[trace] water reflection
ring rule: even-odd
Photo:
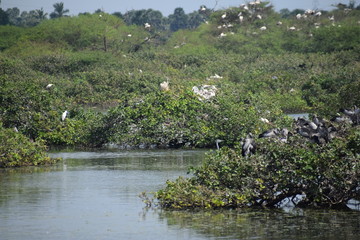
[[[159,214],[160,219],[167,222],[170,227],[174,226],[182,228],[187,228],[196,230],[196,232],[209,238],[234,239],[332,239],[358,239],[360,235],[360,216],[359,212],[322,211],[294,209],[289,212],[278,210],[240,210],[188,212],[190,211],[161,211]]]
[[[88,239],[220,239],[326,239],[354,239],[359,236],[360,212],[341,212],[292,210],[286,211],[200,211],[196,212],[182,211],[168,211],[144,209],[144,204],[138,196],[142,191],[153,192],[163,188],[167,179],[173,180],[179,176],[188,176],[186,173],[189,166],[200,165],[207,151],[172,151],[146,150],[140,151],[63,152],[53,152],[51,157],[61,157],[65,159],[57,165],[49,167],[36,167],[0,170],[0,239]]]

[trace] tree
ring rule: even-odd
[[[204,19],[202,15],[196,11],[193,12],[189,14],[188,15],[188,28],[193,29],[194,29],[200,25],[204,22]]]
[[[289,9],[288,8],[284,8],[279,11],[281,12],[279,12],[282,18],[288,18],[289,17],[291,13]]]
[[[124,19],[123,14],[120,12],[115,12],[111,14],[121,19]]]
[[[13,25],[18,26],[21,20],[20,15],[20,10],[16,7],[12,8],[8,8],[6,11],[7,14],[9,19],[9,24]]]
[[[4,12],[2,8],[0,8],[0,25],[5,25],[9,24],[9,19],[8,15],[5,11]]]
[[[144,9],[140,10],[132,10],[127,12],[122,16],[125,22],[129,25],[135,24],[136,25],[140,26],[144,26],[145,23],[149,23],[152,27],[154,27],[158,29],[164,29],[164,18],[161,12],[156,10],[150,9]]]
[[[40,21],[45,20],[47,17],[48,13],[45,13],[42,7],[41,9],[37,9],[36,8],[35,13],[37,17]]]
[[[54,10],[55,11],[50,14],[50,18],[58,18],[66,16],[68,15],[64,15],[70,11],[68,9],[64,9],[64,3],[62,2],[58,2],[60,3],[56,3],[53,5],[54,9]]]
[[[169,15],[170,30],[174,32],[180,29],[184,29],[188,27],[188,17],[185,13],[183,9],[183,8],[179,8],[181,7],[175,9],[173,14]]]

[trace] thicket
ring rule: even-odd
[[[30,139],[22,134],[17,132],[13,129],[9,129],[3,128],[0,124],[0,138],[1,142],[0,149],[0,168],[9,167],[31,166],[36,165],[53,164],[60,159],[52,159],[47,155],[46,150],[47,148],[44,141],[30,141]]]
[[[360,198],[360,187],[359,128],[354,128],[341,137],[326,145],[320,145],[306,141],[298,135],[293,135],[286,144],[267,139],[258,142],[258,148],[256,154],[245,157],[241,155],[241,146],[239,145],[234,148],[223,148],[219,151],[210,153],[202,166],[192,169],[193,177],[189,178],[180,177],[174,181],[167,181],[166,187],[155,194],[159,204],[164,208],[187,209],[206,208],[210,209],[223,208],[236,208],[259,207],[271,208],[285,206],[324,208],[347,208],[348,200]]]
[[[360,103],[358,91],[360,82],[359,47],[359,10],[345,11],[341,9],[323,13],[321,17],[310,16],[306,19],[297,20],[295,16],[283,18],[264,2],[252,15],[239,6],[206,14],[207,22],[194,29],[183,29],[173,33],[165,29],[145,28],[144,24],[130,25],[114,15],[104,13],[84,14],[74,17],[64,17],[44,21],[33,27],[0,26],[0,118],[4,128],[11,129],[15,127],[25,136],[34,141],[44,141],[46,145],[70,145],[98,147],[114,144],[121,147],[213,147],[216,139],[223,139],[222,145],[235,146],[248,132],[259,133],[269,127],[259,120],[266,117],[274,126],[283,127],[290,124],[284,113],[311,112],[327,116],[333,115],[341,108],[347,108]],[[215,97],[207,101],[201,100],[192,90],[193,86],[213,85],[217,89]],[[166,92],[160,91],[159,84],[165,81],[169,82],[170,90]],[[63,122],[60,115],[66,110],[70,113]],[[240,22],[239,11],[245,18]],[[333,15],[336,21],[329,20]],[[295,32],[289,27],[294,26]]]

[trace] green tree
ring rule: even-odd
[[[50,18],[58,18],[66,16],[68,15],[64,15],[70,11],[68,9],[64,9],[64,3],[62,2],[58,2],[60,3],[56,3],[53,5],[54,9],[54,10],[55,11],[50,14]]]
[[[161,12],[151,9],[145,9],[141,10],[133,10],[126,12],[123,16],[124,21],[129,25],[133,25],[134,24],[140,26],[144,26],[145,23],[149,23],[152,27],[154,27],[158,29],[165,29],[164,22],[164,18]]]
[[[36,9],[35,11],[37,18],[41,21],[46,19],[48,14],[44,12],[43,8],[39,9]]]
[[[198,13],[200,12],[195,11],[189,14],[188,15],[188,28],[193,29],[197,28],[200,25],[204,22],[204,18],[203,18],[202,14]]]
[[[0,25],[7,25],[9,22],[9,18],[7,13],[1,8],[0,9]]]
[[[181,7],[175,9],[173,14],[169,15],[170,30],[174,32],[179,30],[180,29],[186,29],[188,26],[188,17],[185,13],[183,9],[183,8],[179,8]]]
[[[7,14],[9,19],[9,24],[13,25],[18,26],[21,18],[20,17],[20,10],[16,7],[12,8],[8,8],[6,11]]]
[[[291,13],[289,9],[288,8],[284,8],[279,11],[281,12],[279,12],[282,18],[288,18],[289,17]]]

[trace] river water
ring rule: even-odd
[[[360,211],[321,211],[294,209],[285,209],[268,211],[260,210],[186,211],[166,211],[159,209],[146,209],[144,204],[138,196],[142,191],[153,192],[165,186],[166,179],[173,180],[179,176],[185,176],[189,166],[200,165],[207,151],[199,150],[162,150],[145,151],[61,152],[50,153],[52,157],[62,157],[63,161],[55,166],[12,169],[0,170],[0,239],[8,240],[15,239],[37,240],[44,239],[160,239],[275,239],[360,239]]]

